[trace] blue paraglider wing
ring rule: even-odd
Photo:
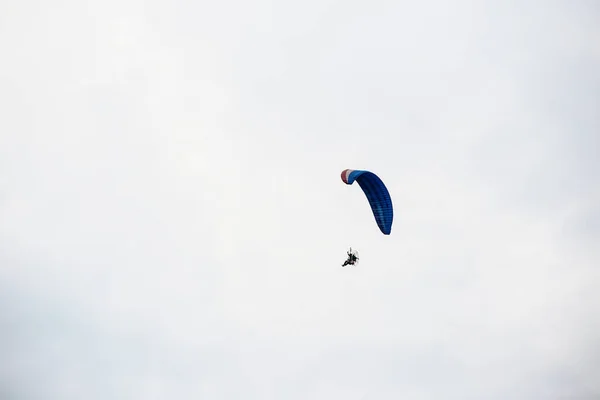
[[[378,176],[371,172],[363,170],[358,170],[346,169],[341,174],[342,181],[350,186],[356,180],[367,198],[378,226],[382,233],[386,235],[390,235],[393,219],[393,207],[390,195],[386,187],[382,181]]]

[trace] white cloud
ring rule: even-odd
[[[599,367],[593,351],[598,334],[597,267],[598,88],[597,9],[583,3],[512,3],[406,4],[379,2],[248,3],[64,2],[58,4],[6,3],[0,10],[2,56],[0,103],[5,111],[0,127],[0,273],[3,283],[0,311],[1,341],[0,385],[9,398],[215,398],[457,398],[583,398],[600,394]],[[381,236],[358,185],[344,186],[338,175],[344,168],[366,168],[380,174],[392,193],[396,214],[391,237]],[[339,267],[350,244],[361,252],[361,266],[352,269]]]

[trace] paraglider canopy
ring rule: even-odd
[[[357,170],[347,169],[341,172],[341,179],[345,184],[352,185],[356,180],[367,198],[374,216],[377,224],[382,233],[386,235],[390,235],[393,219],[393,207],[391,197],[386,187],[380,178],[372,172],[364,170]]]

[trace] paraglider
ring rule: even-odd
[[[356,180],[366,196],[378,227],[384,235],[390,235],[393,221],[393,207],[391,197],[386,187],[380,178],[371,171],[346,169],[341,174],[342,181],[348,185],[352,185]],[[342,266],[351,265],[356,265],[359,259],[358,253],[351,248],[347,253],[348,257]]]
[[[354,265],[357,263],[358,263],[359,258],[358,256],[358,252],[352,250],[352,248],[350,248],[347,253],[348,257],[346,261],[342,265],[342,267],[345,267],[347,265]]]
[[[380,178],[371,171],[346,169],[341,174],[342,181],[348,185],[352,185],[356,180],[366,196],[380,231],[385,235],[390,235],[393,221],[393,207],[390,195],[386,187]]]

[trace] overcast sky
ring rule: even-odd
[[[438,399],[587,400],[600,398],[600,7],[593,1],[346,1],[326,0],[280,1],[7,0],[0,2],[0,398],[8,400],[139,400],[204,399],[227,400]],[[391,236],[381,235],[359,185],[345,186],[339,176],[345,168],[372,170],[384,180],[392,196],[396,214]],[[361,252],[357,268],[340,268],[349,245]]]

